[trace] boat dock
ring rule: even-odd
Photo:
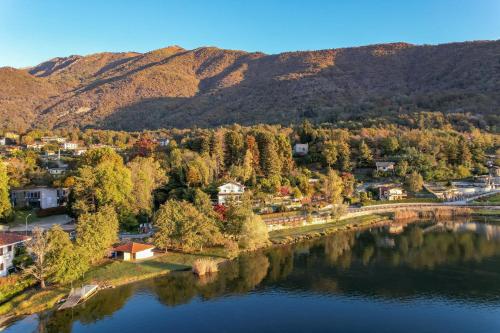
[[[96,293],[98,289],[98,285],[85,285],[84,287],[78,288],[72,290],[69,295],[65,302],[58,308],[58,310],[62,310],[66,309],[71,308],[90,297],[95,293]]]

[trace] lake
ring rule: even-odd
[[[392,227],[379,227],[361,231],[339,233],[328,237],[242,256],[236,261],[226,264],[217,275],[199,279],[187,272],[174,273],[167,276],[103,291],[85,303],[71,310],[45,313],[30,316],[11,324],[4,332],[145,332],[390,332],[500,332],[500,225],[465,220],[444,223],[422,222]]]

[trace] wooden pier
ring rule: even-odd
[[[60,306],[58,310],[62,310],[74,307],[75,306],[81,302],[87,299],[97,292],[98,288],[98,285],[86,285],[81,288],[77,288],[71,291],[68,297],[64,303]]]

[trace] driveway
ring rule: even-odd
[[[75,223],[70,223],[73,219],[69,216],[65,214],[61,215],[55,215],[38,219],[36,222],[28,223],[28,231],[32,231],[34,227],[39,227],[46,230],[51,228],[54,224],[60,224],[63,230],[70,231],[75,229]],[[9,231],[21,232],[26,230],[25,224],[17,224],[9,227]]]

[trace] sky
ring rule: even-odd
[[[178,45],[187,49],[208,46],[249,51],[259,51],[270,54],[286,51],[324,49],[403,41],[416,44],[435,44],[471,40],[500,40],[500,0],[162,0],[0,0],[0,66],[28,67],[58,56],[83,55],[106,51],[113,52],[131,51],[144,52],[172,45]]]

